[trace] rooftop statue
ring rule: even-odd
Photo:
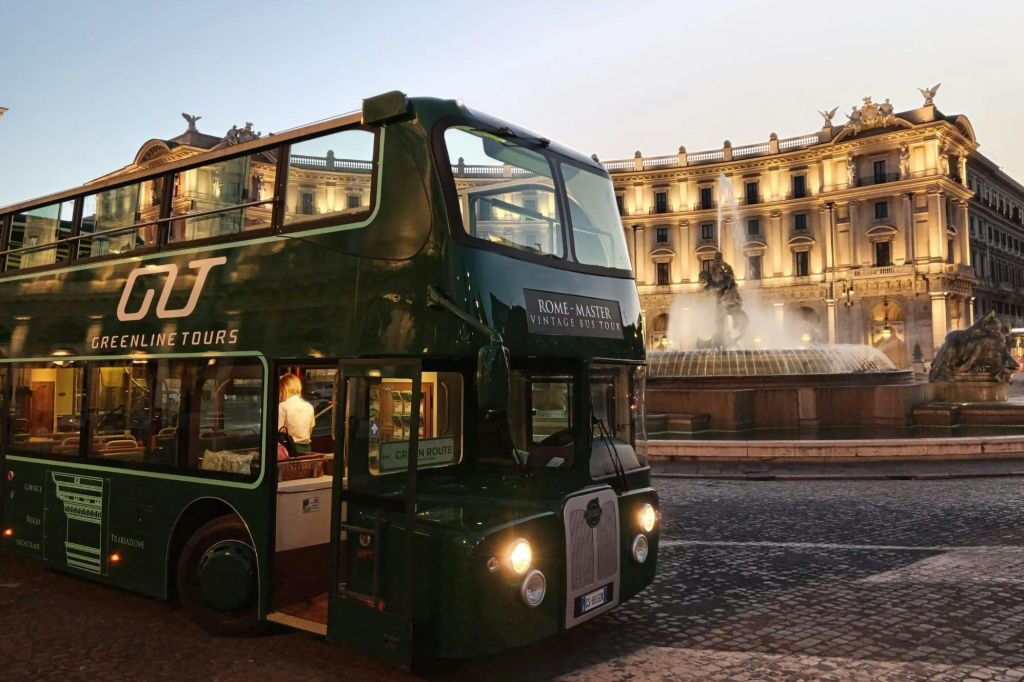
[[[924,98],[924,106],[928,106],[933,105],[933,101],[934,97],[941,85],[941,82],[931,87],[923,89],[917,88]]]
[[[1008,340],[1002,324],[992,311],[966,329],[950,331],[947,335],[945,341],[935,356],[929,375],[930,382],[951,381],[957,379],[971,379],[1004,383],[1008,383],[1012,372],[1019,368],[1008,351]]]
[[[827,128],[832,126],[832,120],[838,108],[838,106],[828,111],[819,111],[818,113],[823,117],[824,121],[823,127]]]
[[[199,132],[195,123],[203,117],[186,113],[181,113],[181,115],[188,123],[188,127],[187,132]]]
[[[714,348],[734,347],[739,339],[743,337],[749,320],[742,307],[742,301],[737,286],[735,275],[731,266],[723,260],[721,252],[717,252],[708,269],[701,272],[699,278],[705,290],[711,292],[716,302],[716,334],[710,339],[700,341],[700,346]],[[726,329],[726,319],[730,317],[735,336],[728,337]]]
[[[855,134],[863,130],[886,126],[891,124],[895,121],[894,108],[888,98],[882,103],[874,103],[869,95],[863,98],[863,103],[861,107],[853,107],[851,113],[846,115]]]

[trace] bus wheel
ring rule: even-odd
[[[256,634],[264,628],[258,617],[258,602],[259,586],[256,554],[244,525],[236,516],[223,516],[207,523],[197,530],[183,548],[177,567],[177,585],[179,598],[192,619],[212,633],[220,635],[240,636]]]

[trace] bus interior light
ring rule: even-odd
[[[532,564],[532,548],[527,540],[520,538],[515,541],[509,554],[509,559],[512,569],[516,574],[521,575],[525,574]]]

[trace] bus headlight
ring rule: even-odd
[[[639,564],[643,564],[648,557],[649,549],[648,541],[645,535],[639,533],[633,540],[631,551],[633,560]]]
[[[656,524],[657,518],[657,514],[653,506],[646,502],[640,509],[638,517],[640,526],[645,533],[649,533],[652,532]]]
[[[515,541],[509,554],[509,558],[510,564],[514,572],[519,575],[525,574],[529,569],[532,563],[532,550],[528,541],[520,538]]]
[[[538,570],[533,570],[526,576],[521,587],[521,596],[525,605],[531,608],[539,606],[545,597],[546,591],[546,579],[542,572]]]

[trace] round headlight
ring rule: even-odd
[[[656,524],[657,518],[657,514],[654,508],[651,504],[647,503],[641,507],[639,514],[639,520],[642,530],[646,533],[652,532]]]
[[[532,562],[532,550],[530,544],[524,539],[517,539],[513,544],[512,548],[509,554],[510,565],[515,573],[521,575],[525,574],[530,567]]]
[[[538,570],[533,570],[526,576],[521,587],[521,596],[525,605],[531,608],[537,607],[544,599],[546,592],[546,577]]]
[[[633,559],[639,564],[641,564],[645,562],[648,556],[649,550],[648,541],[645,535],[639,533],[634,539],[631,550]]]

